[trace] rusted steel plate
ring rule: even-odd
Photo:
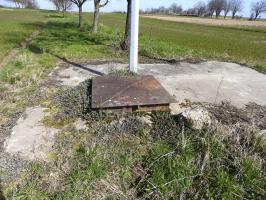
[[[143,76],[125,77],[104,76],[100,77],[97,77],[92,80],[92,108],[119,108],[126,107],[145,106],[168,105],[171,103],[175,102],[174,98],[168,93],[156,79],[152,76]]]

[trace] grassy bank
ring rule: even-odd
[[[28,37],[29,37],[31,33],[35,31],[45,22],[48,12],[43,11],[27,10],[20,10],[16,9],[12,10],[8,10],[0,9],[0,63],[5,56],[6,56],[9,51],[15,47],[16,47]]]

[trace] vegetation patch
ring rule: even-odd
[[[19,198],[25,199],[34,197],[40,199],[75,199],[79,198],[88,199],[113,199],[172,199],[177,197],[181,198],[212,199],[253,199],[251,198],[262,199],[266,196],[265,189],[265,144],[264,135],[259,133],[261,126],[251,127],[242,119],[245,112],[238,109],[243,115],[238,115],[233,111],[237,109],[232,107],[230,111],[236,120],[229,123],[223,120],[222,106],[212,114],[217,122],[210,127],[200,131],[193,130],[180,124],[177,118],[168,113],[154,112],[148,116],[152,120],[149,124],[142,120],[144,116],[136,113],[124,115],[114,115],[98,112],[92,112],[89,107],[90,97],[89,93],[90,81],[87,80],[75,88],[59,91],[52,99],[56,111],[53,120],[58,119],[62,120],[71,119],[61,127],[61,132],[57,137],[53,150],[49,155],[50,163],[34,163],[15,184],[4,191],[8,198],[15,194]],[[88,129],[80,131],[75,128],[72,122],[80,117],[87,121]],[[224,108],[225,113],[228,108]]]

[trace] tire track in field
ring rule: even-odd
[[[41,32],[42,28],[40,27],[39,26],[38,30],[34,31],[31,35],[18,45],[18,47],[12,49],[4,58],[0,63],[0,69],[5,66],[18,54],[21,49],[26,48],[29,43]]]

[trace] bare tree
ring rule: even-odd
[[[38,8],[38,4],[37,4],[36,0],[26,0],[25,7],[26,8],[33,9],[37,9]]]
[[[60,12],[60,4],[59,0],[50,0],[53,4],[58,12],[59,10]]]
[[[82,10],[83,4],[88,0],[69,0],[78,7],[79,11],[79,26],[78,24],[79,28],[81,28],[83,27],[83,15]]]
[[[70,0],[50,0],[54,5],[57,11],[61,11],[63,12],[63,16],[64,16],[66,11],[71,9],[73,4]]]
[[[216,18],[220,18],[219,17],[224,8],[225,0],[211,0],[210,3],[212,8],[215,12],[216,16]]]
[[[27,8],[34,9],[38,8],[38,4],[37,4],[36,0],[6,0],[12,3],[14,3],[17,8]]]
[[[131,23],[130,22],[131,18],[131,14],[132,0],[127,0],[127,13],[126,22],[124,36],[123,40],[120,45],[122,50],[128,50],[130,41],[130,27]]]
[[[207,9],[207,6],[205,2],[203,1],[199,1],[199,2],[195,4],[194,9],[197,16],[202,16],[206,13]]]
[[[215,1],[211,0],[208,2],[208,15],[211,17],[213,17],[215,11],[215,7],[214,2]]]
[[[252,4],[252,11],[254,14],[253,13],[254,19],[255,21],[262,13],[266,13],[266,0],[261,0],[257,2]]]
[[[174,3],[168,8],[169,10],[169,11],[175,14],[181,14],[183,10],[182,6],[180,6],[175,3]]]
[[[14,3],[15,7],[18,8],[24,8],[26,4],[26,0],[8,0],[9,2]]]
[[[227,16],[231,9],[231,0],[225,0],[224,5],[224,10],[223,8],[224,12],[224,18],[225,20]]]
[[[101,0],[94,0],[94,11],[93,24],[92,31],[93,33],[97,33],[98,29],[99,22],[99,18],[100,8],[104,7],[105,6],[109,3],[109,0],[105,0],[105,2],[103,3],[101,3]]]
[[[231,6],[232,15],[232,19],[235,19],[236,13],[241,11],[243,7],[243,0],[230,0]]]
[[[65,15],[65,13],[66,11],[71,9],[73,4],[70,0],[58,0],[59,2],[59,6],[62,10],[63,14],[64,17]]]

